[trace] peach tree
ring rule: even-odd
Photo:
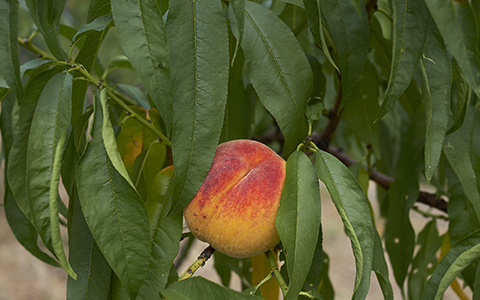
[[[385,299],[393,299],[395,290],[406,299],[440,299],[450,285],[462,300],[469,295],[480,300],[480,2],[473,0],[254,0],[88,0],[0,0],[0,81],[2,152],[4,167],[4,195],[2,205],[11,231],[22,246],[44,263],[63,268],[68,275],[67,299],[274,299],[335,299],[335,292],[328,275],[336,271],[323,248],[321,204],[332,200],[341,219],[355,259],[352,299],[365,299],[375,277]],[[183,211],[202,186],[220,143],[238,139],[259,141],[272,149],[286,160],[285,181],[281,190],[275,228],[281,241],[264,255],[235,259],[208,247],[186,271],[178,268],[196,239],[183,223]],[[221,284],[193,274],[212,255]],[[428,218],[422,229],[412,227],[412,213]],[[242,291],[230,289],[232,270],[241,278]],[[320,197],[320,181],[332,198]],[[448,224],[447,232],[439,232],[438,222]]]

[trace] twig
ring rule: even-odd
[[[277,280],[278,283],[281,288],[283,296],[285,296],[286,295],[288,291],[288,287],[279,270],[273,254],[271,250],[265,252],[266,257],[268,261],[274,276]]]
[[[215,251],[215,250],[212,246],[208,246],[201,254],[193,264],[179,277],[178,281],[182,281],[183,280],[191,277],[199,268],[203,266],[208,259],[212,256]]]

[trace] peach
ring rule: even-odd
[[[213,162],[204,182],[194,198],[184,209],[184,213],[187,224],[191,231],[198,239],[208,243],[217,250],[232,257],[239,258],[251,257],[266,251],[274,246],[280,241],[275,224],[276,215],[285,178],[285,168],[286,162],[272,150],[260,142],[248,140],[235,140],[220,144],[217,148]]]

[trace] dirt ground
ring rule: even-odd
[[[36,259],[18,243],[8,226],[3,209],[0,206],[0,300],[60,300],[66,298],[66,284],[67,274],[61,269],[52,267]],[[322,192],[322,220],[324,236],[324,248],[330,257],[330,277],[336,293],[335,299],[345,300],[350,299],[355,277],[355,264],[349,240],[344,234],[342,222],[329,198],[328,194],[323,187]],[[219,282],[219,277],[213,269],[213,261],[205,266],[194,275],[205,277],[213,281]],[[383,299],[376,277],[372,274],[371,287],[367,300]],[[179,273],[183,272],[194,259],[206,246],[198,241],[196,248],[179,268]],[[421,229],[427,220],[412,211],[412,221],[416,230]],[[458,299],[458,297],[449,289],[443,299]],[[447,223],[439,220],[439,232],[444,233],[447,229]],[[401,299],[399,288],[394,285],[395,299]],[[233,281],[232,288],[238,289],[240,281]],[[377,220],[379,231],[383,231],[381,221]],[[374,200],[374,188],[368,195]],[[392,271],[390,269],[391,281],[393,283]],[[3,185],[0,189],[3,195]]]

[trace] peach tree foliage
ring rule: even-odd
[[[41,261],[64,269],[68,274],[67,299],[232,299],[279,297],[275,278],[259,287],[259,283],[270,274],[273,265],[285,299],[334,299],[335,289],[328,276],[336,271],[323,248],[321,213],[321,203],[331,199],[320,199],[319,180],[325,185],[343,223],[355,260],[355,281],[351,289],[352,299],[366,299],[372,280],[378,280],[384,299],[393,299],[395,289],[407,299],[440,299],[450,284],[459,297],[473,292],[473,299],[480,299],[480,49],[480,2],[447,0],[274,0],[270,1],[222,0],[148,0],[34,1],[0,0],[0,82],[2,151],[5,169],[3,208],[10,228],[20,244]],[[179,281],[179,267],[195,238],[183,229],[182,212],[204,181],[219,143],[236,139],[255,139],[268,145],[287,160],[286,177],[275,223],[282,243],[273,252],[283,264],[278,272],[272,255],[269,264],[263,256],[239,260],[215,252],[212,262],[222,281],[220,285],[198,276]],[[423,228],[414,230],[409,217],[418,213],[429,219]],[[242,292],[229,289],[232,270],[242,279]],[[441,222],[447,222],[449,231],[440,234],[436,226]],[[376,182],[377,197],[367,197],[367,190]],[[69,241],[60,232],[65,225]]]

